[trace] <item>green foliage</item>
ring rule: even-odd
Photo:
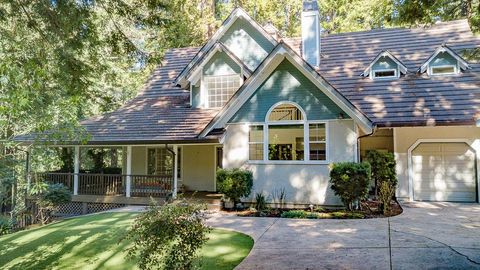
[[[371,169],[369,163],[360,163],[346,162],[344,163],[333,163],[330,173],[330,181],[331,187],[335,194],[340,197],[340,198],[348,210],[352,210],[354,201],[355,203],[367,198],[371,175]]]
[[[137,217],[133,225],[129,230],[125,238],[134,244],[127,250],[130,257],[138,259],[140,269],[190,269],[194,267],[194,261],[197,255],[197,251],[207,242],[207,234],[211,229],[204,224],[206,218],[204,212],[205,206],[188,202],[189,201],[181,200],[161,206],[150,206],[148,210]]]
[[[375,194],[378,194],[378,189],[381,184],[386,181],[395,188],[397,184],[396,165],[395,159],[393,154],[388,152],[382,152],[375,150],[369,150],[367,152],[365,161],[369,163],[371,167],[372,177],[375,187]]]
[[[11,219],[10,218],[6,216],[0,215],[0,236],[6,234],[7,234],[11,232],[13,228]]]
[[[300,210],[288,210],[290,211],[283,212],[281,215],[282,218],[311,218],[314,216],[310,211]]]
[[[273,202],[275,205],[275,207],[278,207],[283,208],[285,204],[286,198],[286,191],[284,187],[283,187],[279,189],[274,189],[272,192],[272,198]]]
[[[231,199],[234,203],[234,205],[241,200],[239,199],[250,195],[253,185],[253,175],[250,171],[237,168],[232,169],[219,169],[216,174],[217,188],[219,192],[224,194],[227,198]]]
[[[255,208],[256,210],[261,212],[266,210],[267,208],[267,200],[264,194],[262,193],[256,193],[255,198]]]
[[[403,1],[396,2],[396,8],[398,11],[398,22],[400,23],[412,25],[431,24],[439,20],[442,21],[446,21],[458,19],[467,18],[473,31],[478,32],[480,25],[480,1],[476,0],[439,0],[435,1],[423,0],[407,0]]]
[[[52,218],[52,212],[60,205],[71,201],[71,194],[67,187],[62,184],[49,184],[42,182],[37,182],[31,187],[30,194],[38,206],[39,208],[39,216],[41,224],[46,224],[50,222]]]
[[[281,216],[283,218],[309,219],[361,219],[365,217],[362,213],[354,212],[339,211],[327,212],[314,212],[303,210],[288,210],[290,211],[283,212]]]
[[[383,214],[387,216],[390,212],[390,203],[395,193],[396,188],[392,183],[385,181],[380,184],[379,198],[382,203]]]

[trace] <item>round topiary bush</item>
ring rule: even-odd
[[[343,203],[349,211],[353,209],[353,203],[366,198],[368,194],[371,177],[371,166],[367,163],[362,163],[347,162],[343,163],[334,163],[330,172],[330,181],[331,187],[335,194],[340,197]]]

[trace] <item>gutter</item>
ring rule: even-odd
[[[361,159],[360,152],[360,139],[366,137],[368,137],[374,134],[377,130],[377,126],[378,125],[374,124],[370,133],[362,135],[357,137],[357,161],[360,162],[360,157]]]

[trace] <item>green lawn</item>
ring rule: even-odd
[[[130,213],[106,213],[65,220],[61,222],[0,237],[0,269],[118,269],[135,269],[135,262],[127,259],[124,252],[129,243],[119,241],[133,220],[136,214]],[[232,269],[242,261],[248,254],[253,245],[253,241],[250,237],[240,233],[225,230],[215,229],[209,234],[209,240],[199,254],[202,261],[202,269]]]

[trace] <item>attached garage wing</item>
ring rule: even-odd
[[[465,143],[449,142],[447,143],[421,143],[413,150],[411,155],[413,190],[414,200],[435,201],[468,202],[477,202],[476,160],[475,153],[470,146]]]

